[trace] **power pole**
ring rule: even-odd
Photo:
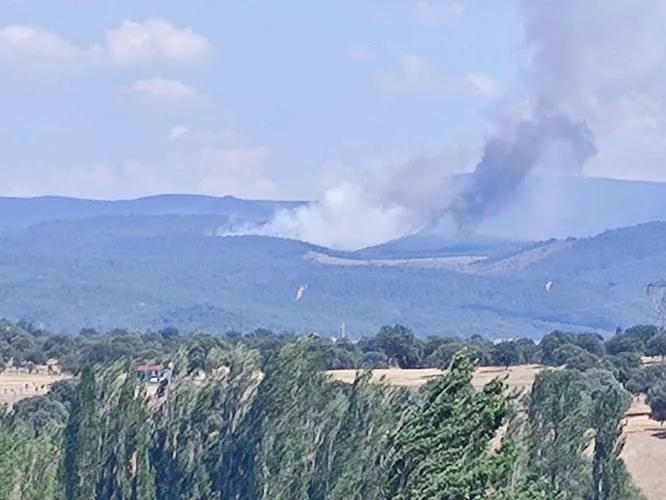
[[[647,288],[647,293],[650,298],[655,313],[657,325],[660,331],[663,332],[666,326],[666,281],[657,281],[648,283]]]

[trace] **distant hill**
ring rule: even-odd
[[[535,226],[544,234],[535,239],[574,236],[588,236],[609,229],[662,220],[666,221],[666,183],[624,181],[598,178],[543,179],[531,184],[534,189],[519,193],[505,211],[489,221],[483,229],[489,235],[484,238],[475,237],[465,243],[488,248],[500,240],[517,240],[532,239]],[[31,225],[58,220],[67,220],[106,215],[222,215],[235,224],[266,222],[278,209],[299,207],[307,201],[244,200],[229,196],[221,197],[179,194],[169,194],[144,197],[131,200],[101,201],[49,196],[33,198],[0,198],[0,230],[25,228]],[[378,249],[368,250],[368,255],[384,252],[394,255],[406,252],[415,254],[441,250],[443,242],[431,233],[387,244]],[[468,173],[456,177],[456,182],[465,183]],[[448,241],[443,246],[456,244]]]
[[[237,223],[251,222],[260,223],[269,220],[275,211],[282,208],[293,208],[305,203],[298,201],[243,200],[229,196],[221,197],[214,197],[198,195],[159,195],[127,200],[103,201],[49,196],[30,198],[14,198],[0,197],[0,230],[24,228],[36,224],[58,220],[66,220],[105,215],[223,215]]]
[[[414,245],[401,254],[398,242],[382,248],[340,254],[302,242],[254,236],[232,237],[213,236],[217,228],[229,223],[229,212],[216,215],[106,215],[51,221],[0,233],[0,315],[13,319],[28,318],[55,330],[74,332],[85,326],[108,329],[118,326],[145,329],[172,325],[187,330],[246,330],[259,327],[334,334],[345,321],[348,333],[357,336],[373,331],[382,324],[404,323],[423,335],[446,333],[466,336],[477,332],[493,337],[540,336],[553,329],[613,331],[615,327],[653,320],[645,291],[647,281],[666,277],[666,224],[658,222],[605,232],[592,238],[534,243],[477,241],[474,248],[438,248],[441,259],[434,263]],[[304,282],[310,285],[301,302],[295,302],[295,289]],[[468,262],[460,258],[472,251],[487,259]],[[330,262],[312,257],[319,255],[339,258]],[[446,256],[459,258],[455,266],[449,265]],[[554,284],[549,294],[543,286],[550,279]],[[431,254],[438,243],[431,238]],[[414,254],[425,260],[413,261]]]
[[[484,228],[487,235],[498,235],[510,239],[539,239],[589,236],[610,229],[629,226],[654,221],[666,221],[666,183],[627,181],[598,178],[579,177],[560,179],[540,179],[530,183],[531,189],[522,189],[504,211],[485,223]]]

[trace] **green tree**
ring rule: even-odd
[[[622,434],[624,416],[629,407],[629,396],[614,379],[607,379],[607,383],[592,393],[592,403],[590,423],[594,434],[594,448],[592,462],[592,499],[597,500],[611,500],[628,498],[630,494],[630,483],[624,463],[620,456],[625,443]]]
[[[469,350],[456,355],[447,374],[431,385],[425,393],[421,406],[407,408],[399,424],[391,435],[391,450],[388,458],[390,466],[387,482],[387,498],[398,500],[415,498],[442,499],[477,499],[484,498],[503,481],[501,471],[505,470],[490,449],[490,442],[508,415],[510,405],[503,382],[496,380],[487,385],[482,391],[476,391],[471,384],[474,355]]]
[[[663,359],[666,354],[666,332],[662,332],[650,338],[647,344],[646,350],[646,354],[653,356],[659,356]]]
[[[647,394],[647,403],[649,404],[651,411],[651,418],[659,422],[662,426],[665,419],[666,420],[666,381],[659,381],[651,388],[649,390]]]
[[[367,350],[379,350],[384,352],[388,358],[390,363],[395,363],[401,368],[413,368],[417,367],[420,361],[420,352],[413,332],[407,328],[401,325],[396,325],[392,326],[383,326],[374,338],[369,340]]]
[[[543,478],[547,482],[549,490],[558,498],[567,499],[577,499],[577,492],[586,490],[588,486],[588,467],[582,453],[589,443],[588,427],[589,429],[587,391],[585,381],[581,373],[572,370],[542,372],[536,378],[529,398],[528,413],[528,423],[530,430],[530,467],[532,477]]]
[[[100,462],[100,424],[97,412],[97,387],[96,378],[92,367],[88,365],[82,371],[80,380],[64,432],[63,480],[65,497],[69,500],[87,500],[95,498],[96,475]]]
[[[492,356],[493,363],[504,367],[508,369],[509,365],[516,364],[520,361],[520,353],[515,342],[511,341],[501,342],[494,346]]]

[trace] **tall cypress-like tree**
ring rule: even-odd
[[[549,489],[557,498],[568,499],[579,499],[580,492],[589,491],[589,463],[583,456],[583,452],[590,442],[589,423],[589,398],[585,381],[581,373],[572,370],[548,371],[538,374],[529,398],[528,419],[530,430],[530,468],[532,477],[546,480]]]
[[[295,498],[319,499],[325,494],[327,474],[319,474],[326,460],[326,453],[336,422],[344,408],[341,390],[335,385],[330,383],[323,372],[323,361],[320,356],[309,351],[309,341],[303,340],[283,348],[269,360],[255,400],[250,423],[256,451],[255,482],[257,489],[256,498],[264,500],[285,500]]]
[[[89,500],[96,497],[96,481],[97,471],[100,463],[99,442],[100,430],[99,421],[97,413],[97,387],[95,374],[91,366],[85,366],[81,373],[81,377],[71,407],[69,417],[64,432],[64,453],[62,477],[64,485],[64,492],[66,500]]]
[[[0,407],[0,500],[7,500],[11,499],[20,480],[20,465],[28,442],[28,437],[20,432],[17,426],[14,416],[7,411],[7,407]]]
[[[505,468],[500,466],[497,455],[491,450],[491,441],[509,414],[509,400],[504,383],[498,380],[489,383],[482,391],[476,391],[471,384],[473,368],[473,354],[467,350],[455,356],[447,373],[431,386],[425,395],[425,401],[418,407],[411,407],[406,410],[401,423],[395,430],[392,437],[391,464],[388,480],[387,497],[394,500],[421,499],[483,499],[504,480],[499,476]]]
[[[327,498],[334,500],[362,500],[370,498],[385,498],[385,477],[388,471],[386,458],[389,447],[389,437],[409,401],[408,391],[371,381],[371,372],[358,372],[355,380],[347,395],[346,408],[338,423],[338,429],[330,446],[329,467],[331,486]]]
[[[49,424],[35,438],[27,440],[23,455],[20,462],[22,466],[20,482],[20,500],[51,500],[62,495],[61,484],[58,479],[58,466],[62,457],[62,429],[59,425]]]
[[[631,397],[609,373],[602,373],[598,376],[591,394],[592,402],[590,410],[590,423],[594,436],[594,448],[592,460],[592,474],[591,499],[596,500],[608,500],[641,498],[632,483],[621,456],[625,440],[622,434],[625,414],[629,408]]]

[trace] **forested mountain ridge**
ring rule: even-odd
[[[82,199],[53,196],[45,196],[30,198],[20,198],[0,197],[0,230],[25,228],[37,224],[50,221],[78,219],[97,216],[162,215],[223,215],[236,222],[264,222],[270,218],[277,209],[287,209],[302,205],[304,202],[294,201],[246,200],[230,196],[218,197],[199,195],[173,194],[165,194],[125,200],[100,200]]]
[[[584,177],[574,177],[540,181],[537,192],[525,193],[529,199],[519,196],[496,221],[498,225],[511,227],[529,211],[528,202],[537,205],[530,208],[547,212],[549,219],[541,221],[541,225],[549,225],[554,233],[545,237],[585,236],[613,228],[633,225],[656,220],[666,220],[666,183],[631,181]],[[220,197],[185,194],[160,194],[133,199],[117,200],[97,200],[70,198],[58,196],[44,196],[28,198],[0,197],[0,230],[24,228],[41,222],[107,215],[227,215],[237,223],[248,222],[263,222],[269,219],[276,210],[304,205],[307,201],[248,200],[227,196]],[[453,179],[453,184],[466,182],[467,174],[460,174]],[[533,223],[540,224],[537,217]]]
[[[592,238],[525,244],[501,241],[463,248],[441,247],[440,255],[486,252],[489,259],[463,268],[392,265],[329,265],[305,257],[314,253],[349,259],[399,258],[395,245],[386,256],[377,248],[372,254],[337,252],[298,241],[255,236],[218,237],[215,230],[228,224],[227,215],[95,216],[48,222],[0,233],[0,314],[9,318],[29,318],[51,329],[74,333],[85,326],[106,329],[117,326],[144,329],[176,326],[184,330],[249,330],[261,327],[302,332],[311,331],[334,334],[345,321],[349,335],[360,336],[384,323],[408,324],[421,334],[486,335],[490,337],[542,336],[543,332],[556,329],[613,331],[616,327],[653,320],[651,305],[645,293],[646,282],[661,279],[666,262],[666,223],[652,223],[605,232]],[[295,289],[306,282],[309,286],[302,300],[295,302]],[[554,281],[550,292],[544,291],[546,281]]]

